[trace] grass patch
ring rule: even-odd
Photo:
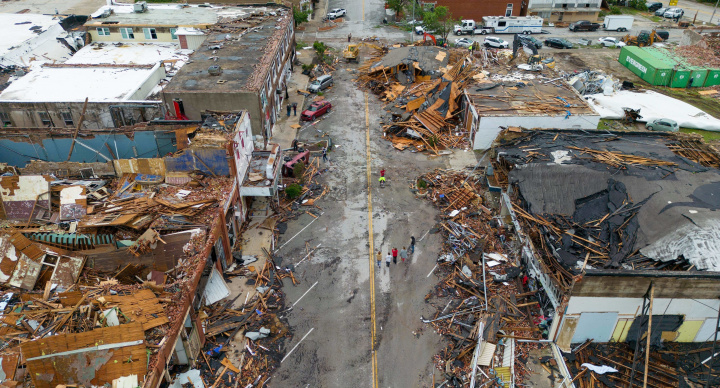
[[[676,98],[704,111],[714,117],[720,120],[720,106],[717,99],[700,95],[695,89],[676,88],[654,87],[650,86],[653,90],[671,97]]]
[[[680,128],[680,132],[685,133],[692,133],[701,135],[704,139],[706,143],[716,142],[720,141],[720,132],[709,131],[697,129],[685,128]]]
[[[653,15],[651,17],[650,15],[648,19],[654,22],[659,23],[665,20],[667,20],[662,17]]]

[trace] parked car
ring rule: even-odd
[[[668,8],[663,15],[664,18],[674,19],[675,18],[681,18],[684,14],[684,10],[680,8]]]
[[[425,32],[425,30],[423,26],[416,26],[415,25],[414,30],[417,35],[423,35]]]
[[[335,84],[331,75],[322,75],[310,83],[308,90],[313,93],[316,93],[325,89]]]
[[[538,49],[542,48],[543,44],[542,42],[534,37],[527,35],[519,35],[520,39],[532,44]]]
[[[475,42],[472,40],[468,38],[459,38],[454,41],[456,47],[460,47],[467,48],[474,44]]]
[[[657,119],[650,121],[646,123],[646,129],[653,131],[657,131],[678,132],[679,130],[678,123],[674,121],[669,119],[661,118],[662,119]]]
[[[326,100],[313,102],[310,107],[302,112],[301,116],[301,120],[306,121],[312,121],[323,115],[331,110],[332,106],[330,102]]]
[[[610,37],[604,37],[598,39],[599,43],[605,47],[622,47],[627,45],[623,42],[616,38]]]
[[[569,25],[569,30],[574,32],[579,31],[595,31],[599,29],[600,28],[600,24],[591,22],[586,20],[580,20]]]
[[[668,40],[669,36],[669,32],[664,30],[656,30],[656,34],[665,41]]]
[[[330,19],[334,19],[345,16],[347,15],[346,9],[340,8],[335,8],[328,12],[327,17]]]
[[[544,41],[544,45],[548,47],[560,48],[561,49],[569,49],[573,48],[573,46],[570,42],[565,39],[559,38],[549,38]]]
[[[654,16],[661,16],[661,18],[664,14],[668,9],[669,8],[660,8],[656,10],[654,14],[656,15]]]
[[[499,38],[495,37],[488,37],[484,39],[483,43],[486,47],[501,48],[506,49],[509,47],[509,43]]]
[[[646,5],[648,9],[649,12],[653,12],[661,8],[663,8],[663,6],[661,2],[647,2]]]

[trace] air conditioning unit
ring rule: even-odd
[[[135,13],[142,13],[147,11],[148,9],[147,2],[143,1],[142,2],[138,2],[133,4],[133,9]]]
[[[208,73],[212,76],[219,76],[223,71],[221,67],[222,66],[216,65],[212,66],[211,65],[208,69]]]

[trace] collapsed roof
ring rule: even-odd
[[[507,172],[507,183],[517,188],[517,194],[524,206],[514,206],[522,218],[536,226],[548,259],[559,264],[570,277],[582,267],[625,270],[654,269],[720,271],[720,197],[716,194],[720,188],[720,157],[715,149],[692,137],[677,135],[592,133],[565,131],[535,131],[510,141],[503,140],[497,150],[499,156],[494,178],[502,182]]]

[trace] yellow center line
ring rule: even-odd
[[[366,169],[367,179],[368,205],[368,222],[369,244],[369,267],[370,289],[371,313],[371,348],[372,388],[378,388],[377,359],[375,346],[376,342],[376,316],[375,293],[374,270],[376,264],[375,259],[373,236],[373,224],[372,197],[371,193],[372,186],[371,165],[370,142],[369,112],[368,95],[366,91],[364,95],[365,101],[366,135],[366,161],[367,165]]]

